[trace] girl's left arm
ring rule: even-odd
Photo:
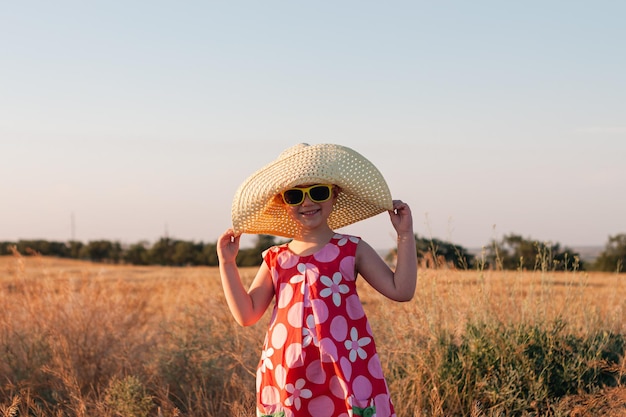
[[[391,221],[397,233],[397,256],[395,272],[387,265],[370,245],[363,241],[358,244],[356,256],[356,264],[357,272],[380,293],[395,301],[409,301],[414,296],[417,278],[417,255],[412,220],[412,216],[409,206],[400,200],[393,200],[393,210],[389,212]]]

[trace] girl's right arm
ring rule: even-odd
[[[243,286],[235,260],[239,249],[240,236],[235,236],[232,229],[228,229],[218,240],[217,249],[221,280],[226,300],[230,310],[237,323],[243,326],[248,326],[254,324],[261,318],[268,307],[274,294],[273,286],[270,272],[268,266],[263,262],[248,290]]]

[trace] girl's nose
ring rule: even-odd
[[[303,203],[302,201],[301,205],[306,205],[313,204],[313,203],[308,194],[309,193],[305,193]]]

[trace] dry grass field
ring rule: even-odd
[[[231,317],[224,301],[217,269],[205,267],[174,268],[109,265],[40,257],[0,256],[0,417],[9,416],[164,416],[254,416],[254,372],[259,356],[267,318],[251,328],[240,328]],[[461,271],[420,269],[416,297],[409,303],[395,303],[381,297],[361,281],[359,291],[372,326],[399,416],[626,416],[626,365],[624,359],[624,339],[626,335],[626,275],[581,272]],[[255,269],[242,269],[244,280],[251,280]]]

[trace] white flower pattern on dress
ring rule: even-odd
[[[261,372],[265,373],[267,368],[268,369],[273,369],[274,367],[272,362],[271,357],[274,353],[274,349],[272,347],[268,347],[268,348],[262,351],[261,360]]]
[[[362,359],[366,359],[367,355],[366,351],[362,347],[367,345],[373,340],[369,337],[363,337],[359,339],[357,329],[353,326],[350,332],[350,339],[344,342],[345,346],[349,351],[349,358],[351,362],[355,362],[358,355]]]
[[[334,304],[338,307],[341,303],[341,294],[345,294],[349,292],[349,288],[346,284],[341,284],[342,276],[340,272],[334,272],[332,279],[327,276],[321,276],[320,280],[327,288],[322,289],[319,294],[320,296],[325,298],[332,295],[332,299]]]
[[[306,265],[302,263],[297,264],[297,269],[300,273],[299,275],[295,275],[291,278],[289,282],[295,286],[300,283],[300,290],[303,295],[304,293],[305,288],[304,284],[306,271]]]
[[[312,343],[316,346],[319,346],[319,342],[317,336],[317,332],[315,326],[315,318],[313,314],[309,314],[306,320],[306,326],[303,326],[303,339],[302,344],[303,348],[307,346]]]
[[[285,399],[285,405],[288,406],[294,405],[297,410],[299,410],[301,406],[301,398],[307,398],[307,399],[312,397],[312,391],[304,388],[306,382],[304,378],[300,378],[293,384],[290,383],[285,385],[285,390],[291,395]]]

